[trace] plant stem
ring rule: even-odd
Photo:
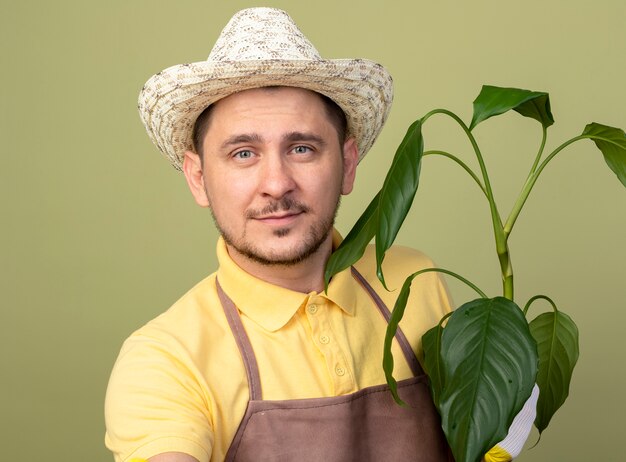
[[[537,168],[538,165],[543,153],[545,146],[547,138],[547,127],[546,127],[542,125],[542,141],[534,162],[529,174],[529,177],[534,173]]]
[[[552,305],[553,311],[558,312],[558,310],[554,302],[548,296],[542,295],[536,295],[529,299],[525,306],[523,310],[524,315],[526,316],[529,309],[533,302],[539,299],[542,299],[547,301]]]
[[[538,177],[541,172],[552,159],[553,158],[566,147],[575,142],[580,140],[590,138],[595,138],[592,136],[584,135],[580,135],[565,142],[558,147],[548,156],[546,158],[541,164],[538,168],[535,175]]]
[[[575,142],[582,139],[590,138],[591,137],[582,135],[573,138],[560,145],[549,155],[546,158],[535,171],[530,174],[519,196],[508,217],[504,227],[504,235],[508,238],[519,215],[530,193],[542,171],[553,158],[566,147]]]
[[[509,215],[503,229],[504,241],[506,244],[516,221],[529,195],[541,173],[547,165],[558,153],[571,144],[581,139],[591,138],[588,136],[582,135],[571,139],[562,144],[558,147],[537,167],[539,161],[545,144],[545,128],[544,131],[544,138],[539,152],[530,174],[525,183],[520,194]],[[504,296],[513,300],[513,291],[512,270],[510,281],[503,271],[504,283]],[[501,268],[508,262],[510,266],[510,259],[507,248],[506,254],[498,254],[500,258]]]
[[[504,232],[502,221],[498,211],[486,168],[481,152],[473,135],[467,126],[457,115],[450,111],[443,109],[436,109],[426,114],[421,120],[422,124],[433,115],[439,113],[447,115],[457,122],[461,126],[471,143],[477,158],[481,171],[485,188],[485,191],[489,204],[493,227],[497,253],[501,271],[503,287],[503,296],[513,301],[514,292],[513,275],[513,271],[507,241],[507,236]]]
[[[483,298],[488,298],[486,294],[474,284],[465,278],[454,272],[442,268],[438,268],[432,267],[433,268],[428,268],[420,270],[410,276],[412,280],[419,275],[424,273],[431,272],[439,272],[450,275],[463,282],[479,294]]]
[[[447,152],[438,150],[432,150],[423,152],[423,156],[432,155],[440,155],[448,158],[454,161],[459,165],[470,175],[480,188],[483,193],[486,197],[487,195],[486,191],[479,179],[471,169],[463,162],[457,157]]]

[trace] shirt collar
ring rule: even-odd
[[[239,310],[266,330],[273,332],[285,326],[298,310],[303,305],[312,297],[321,297],[326,298],[338,306],[349,315],[354,315],[356,300],[357,283],[351,275],[351,270],[347,269],[334,276],[329,284],[327,293],[302,293],[281,287],[256,278],[239,267],[229,256],[224,240],[220,237],[217,244],[216,252],[219,264],[217,275],[220,284],[225,292],[232,300]],[[333,238],[333,247],[338,246],[342,239],[338,232],[334,231]]]

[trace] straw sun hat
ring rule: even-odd
[[[192,130],[197,117],[209,105],[231,94],[248,89],[269,86],[292,86],[311,90],[326,95],[338,104],[345,112],[348,124],[348,134],[356,139],[362,160],[380,132],[390,110],[393,94],[392,78],[382,66],[371,61],[359,59],[323,59],[285,11],[269,8],[251,8],[240,11],[234,15],[221,33],[206,61],[172,66],[151,77],[141,90],[138,106],[141,118],[151,139],[177,169],[181,170],[184,152],[192,149]]]

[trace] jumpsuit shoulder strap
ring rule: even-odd
[[[262,400],[262,395],[260,376],[258,366],[249,338],[244,329],[240,316],[236,307],[229,296],[224,292],[216,277],[216,286],[217,292],[230,327],[235,339],[245,366],[249,386],[250,400]]]
[[[398,327],[395,336],[412,371],[415,377],[424,374],[423,370],[407,338],[399,326]],[[352,274],[355,278],[368,293],[373,300],[388,324],[392,314],[386,305],[367,281],[353,265],[351,268]]]

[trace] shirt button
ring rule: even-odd
[[[308,306],[308,312],[311,314],[315,314],[317,311],[317,306],[313,304],[312,304]]]
[[[336,374],[339,376],[343,376],[345,373],[346,372],[344,368],[340,366],[337,366],[335,369]]]
[[[320,335],[320,342],[323,344],[328,344],[330,342],[330,338],[326,335],[322,335],[321,337]]]

